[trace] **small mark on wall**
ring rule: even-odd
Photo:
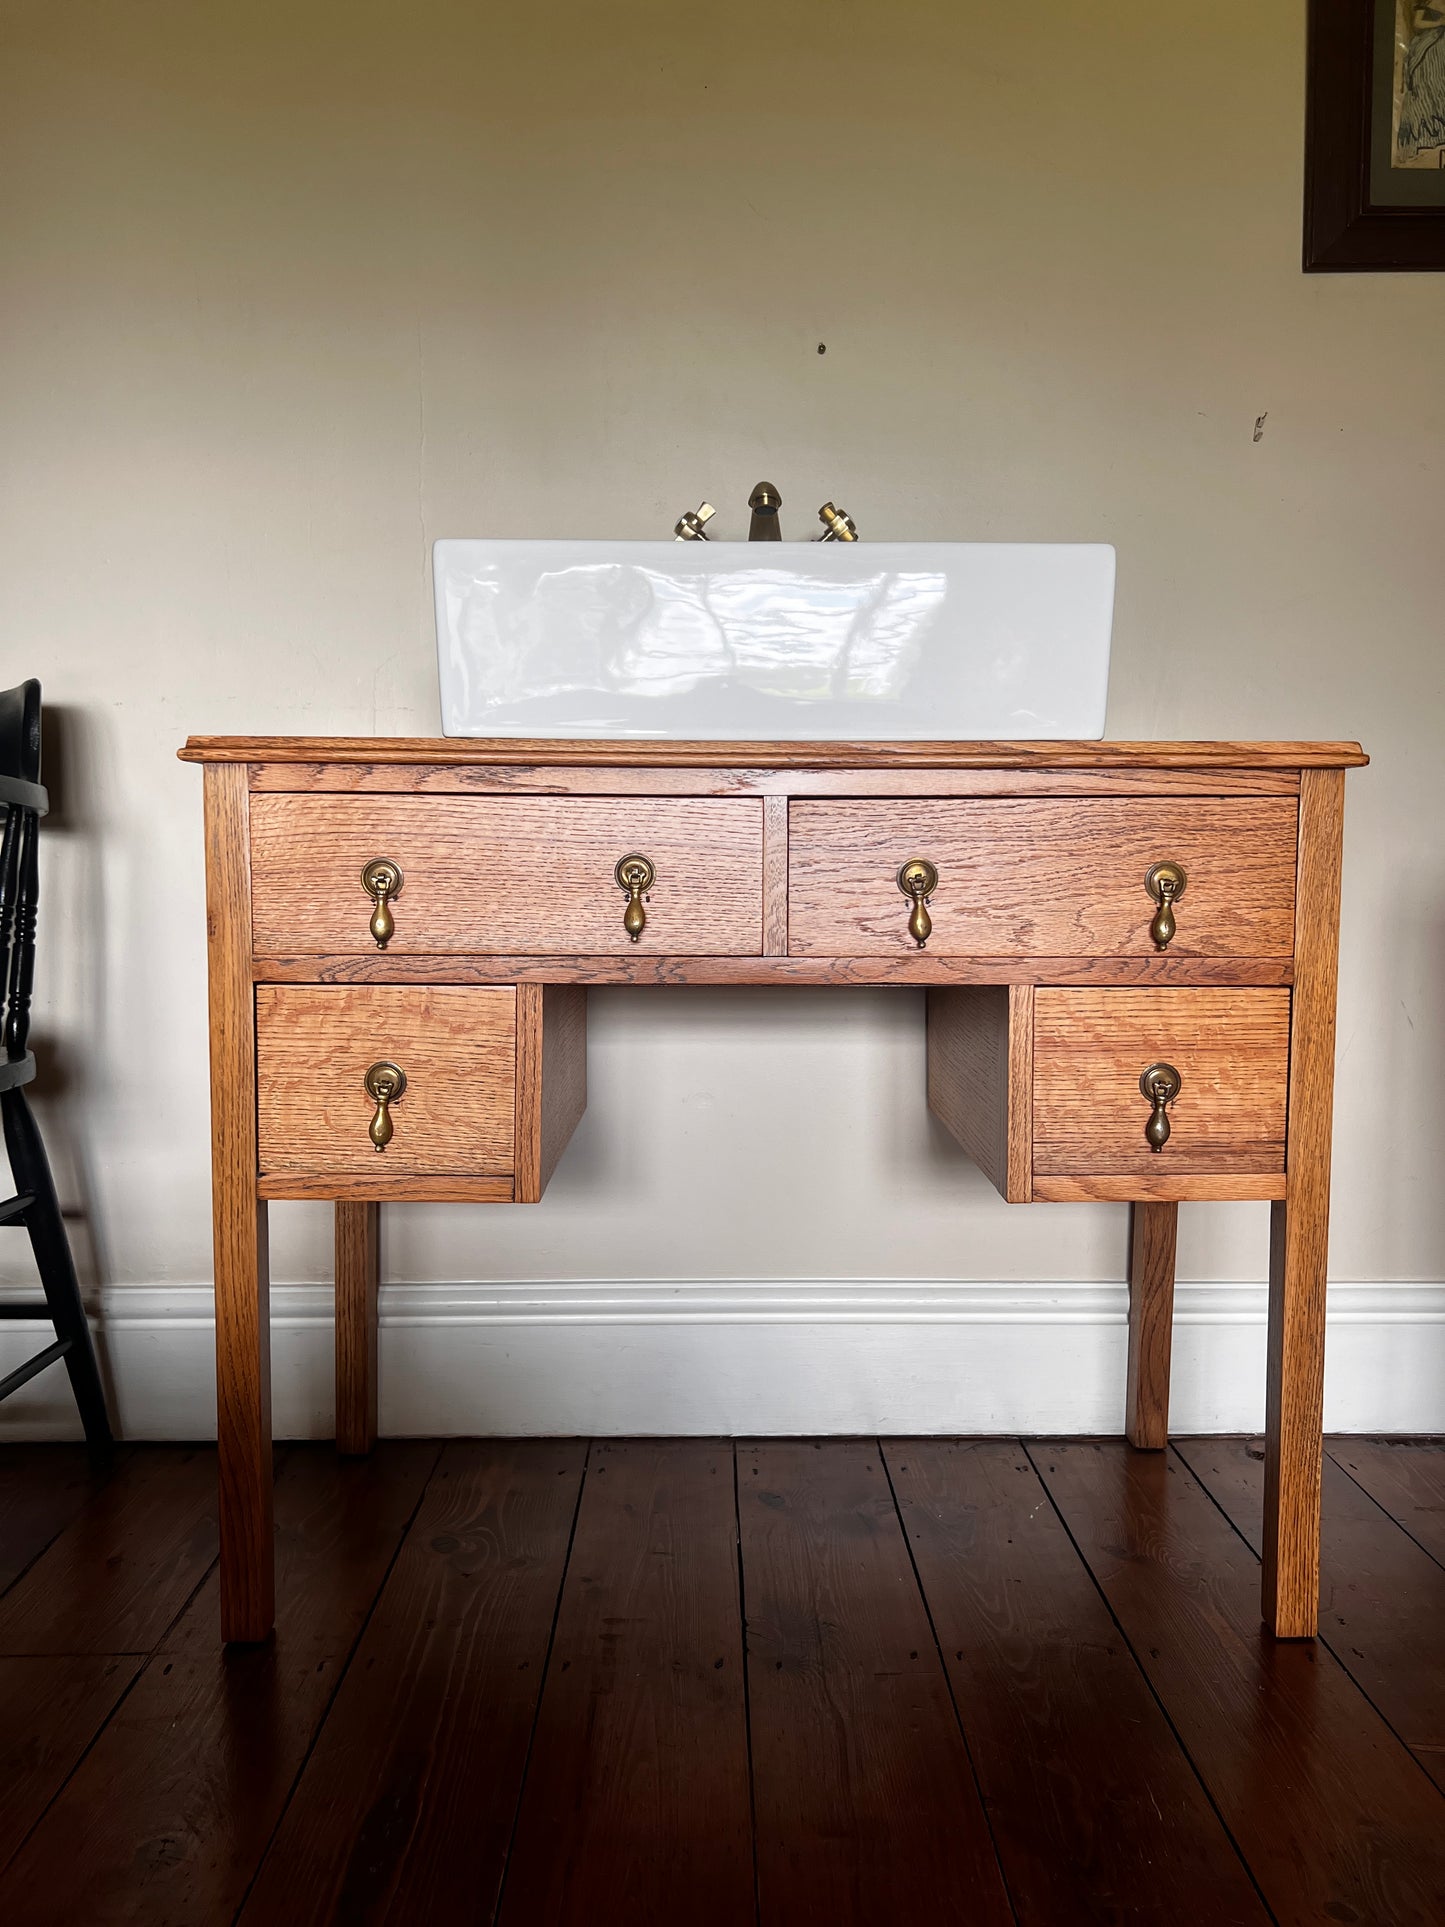
[[[1254,443],[1258,443],[1262,440],[1265,422],[1267,421],[1267,411],[1257,417],[1254,426],[1252,439]]]
[[[820,356],[826,354],[827,351],[825,343],[819,342],[817,346],[817,352]]]

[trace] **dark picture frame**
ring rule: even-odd
[[[1445,271],[1445,171],[1432,168],[1413,174],[1390,164],[1393,67],[1395,0],[1309,0],[1303,268],[1308,272],[1369,271]]]

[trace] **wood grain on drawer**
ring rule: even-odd
[[[1288,1064],[1290,992],[1277,989],[1190,988],[1143,989],[1038,989],[1034,995],[1033,1102],[1034,1174],[1082,1177],[1104,1174],[1138,1174],[1157,1181],[1177,1175],[1283,1172]],[[1160,1152],[1151,1151],[1143,1135],[1151,1107],[1140,1091],[1140,1074],[1159,1060],[1175,1066],[1182,1078],[1180,1093],[1168,1109],[1172,1135]]]
[[[393,908],[395,927],[386,955],[437,953],[757,955],[762,947],[762,800],[757,798],[495,798],[267,794],[250,799],[254,947],[260,955],[377,953],[368,928],[372,905],[359,880],[371,859],[385,857],[401,866],[405,882]],[[613,876],[619,859],[635,852],[650,858],[656,870],[641,941],[632,944],[622,922],[628,900]]]
[[[262,985],[256,991],[259,1162],[261,1173],[344,1174],[390,1182],[400,1176],[506,1176],[514,1170],[517,992],[512,988],[417,986],[314,987]],[[376,1107],[364,1088],[365,1071],[376,1061],[390,1061],[406,1072],[406,1092],[392,1108],[394,1135],[384,1151],[375,1151],[367,1132]]]
[[[1288,957],[1293,941],[1297,805],[1289,798],[1157,798],[799,801],[791,804],[789,829],[789,954],[842,956],[914,951],[907,927],[909,904],[896,883],[899,866],[917,856],[935,864],[940,880],[929,905],[933,926],[927,949],[936,954],[1069,957],[1157,955],[1148,931],[1156,906],[1144,887],[1148,869],[1164,859],[1182,864],[1188,876],[1169,955]]]

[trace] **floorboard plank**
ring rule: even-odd
[[[754,1894],[733,1456],[731,1443],[700,1440],[597,1442],[592,1449],[499,1916],[504,1927],[600,1927],[606,1923],[734,1927],[753,1918]]]
[[[143,1663],[138,1657],[86,1656],[0,1658],[0,1918],[15,1921],[4,1871],[113,1710]]]
[[[921,1439],[886,1441],[884,1454],[950,1676],[1016,1914],[1025,1925],[1176,1921],[1265,1924],[1269,1920],[1249,1876],[1020,1445],[1003,1441],[957,1442]]]
[[[107,1458],[90,1452],[85,1445],[16,1443],[0,1446],[0,1595],[45,1550],[107,1481],[121,1458],[118,1452]]]
[[[393,1442],[363,1460],[341,1460],[329,1446],[291,1448],[276,1487],[278,1629],[274,1642],[255,1648],[221,1649],[217,1574],[213,1572],[18,1857],[0,1895],[30,1927],[107,1926],[229,1922],[246,1893],[347,1660],[437,1459],[436,1445]]]
[[[1259,1625],[1259,1562],[1176,1454],[1133,1454],[1121,1443],[1033,1445],[1029,1452],[1278,1921],[1310,1927],[1329,1921],[1436,1927],[1445,1913],[1445,1801],[1322,1642],[1272,1640]]]
[[[1332,1652],[1436,1782],[1445,1792],[1445,1667],[1440,1664],[1441,1627],[1445,1625],[1445,1572],[1343,1468],[1327,1456],[1324,1464],[1320,1633]],[[1181,1441],[1179,1454],[1257,1553],[1260,1547],[1263,1503],[1263,1443],[1236,1439]]]
[[[444,1451],[241,1917],[248,1927],[329,1922],[403,1923],[486,1922],[492,1915],[511,1831],[586,1454],[576,1441],[453,1442]]]
[[[1445,1565],[1445,1445],[1438,1441],[1343,1439],[1327,1441],[1327,1454],[1381,1505],[1440,1564]]]
[[[0,1601],[0,1655],[150,1653],[205,1576],[216,1557],[217,1531],[215,1448],[136,1446],[128,1448],[116,1471]]]
[[[873,1442],[833,1440],[818,1443],[787,1441],[738,1448],[738,1486],[748,1640],[748,1683],[754,1770],[760,1918],[767,1927],[875,1927],[878,1922],[1001,1923],[1012,1918],[973,1774],[879,1452]]]

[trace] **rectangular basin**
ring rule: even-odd
[[[443,727],[447,736],[732,741],[1090,739],[1104,732],[1115,573],[1115,551],[1108,544],[640,542],[443,538],[434,545],[434,584]]]

